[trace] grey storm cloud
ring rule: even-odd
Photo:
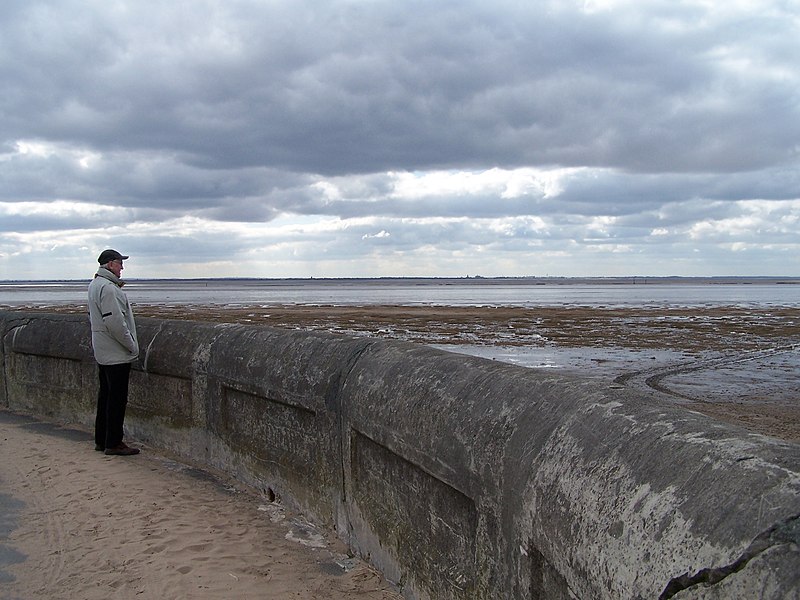
[[[301,2],[249,0],[108,1],[104,0],[5,0],[0,21],[0,265],[11,265],[25,248],[62,247],[58,233],[93,228],[98,244],[107,242],[98,230],[124,218],[134,229],[119,227],[112,233],[154,255],[177,244],[198,262],[272,246],[271,260],[359,256],[423,248],[504,248],[510,254],[543,245],[568,255],[585,239],[672,245],[680,251],[712,222],[726,222],[728,230],[706,234],[709,239],[756,243],[747,226],[783,243],[788,254],[797,244],[800,168],[800,7],[793,1],[715,3],[698,1],[546,0],[539,2],[450,0]],[[532,169],[557,175],[558,185],[532,185],[511,191],[498,184],[402,192],[397,174],[486,173]],[[277,223],[268,236],[224,226]],[[48,244],[31,241],[39,230]]]
[[[797,29],[790,15],[763,13],[746,22],[708,21],[707,14],[680,15],[666,3],[654,3],[657,12],[621,19],[615,12],[583,14],[544,3],[404,2],[330,2],[313,4],[248,2],[119,2],[11,2],[2,19],[5,136],[48,139],[110,151],[122,148],[174,154],[202,168],[263,166],[328,175],[408,169],[505,165],[601,166],[648,172],[727,170],[762,167],[796,158],[799,135],[796,81],[779,75],[800,60],[800,50],[773,41],[776,30]],[[745,78],[737,61],[774,64],[775,76],[757,72]],[[684,17],[682,27],[669,27],[669,20]]]

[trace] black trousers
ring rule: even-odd
[[[99,390],[97,400],[97,411],[95,425],[95,443],[102,448],[114,448],[123,442],[123,426],[128,398],[128,387],[131,363],[123,363],[112,365],[99,365]]]

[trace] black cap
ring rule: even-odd
[[[117,251],[112,249],[107,249],[102,252],[98,258],[99,264],[103,265],[115,260],[125,260],[129,258],[129,256],[124,256]]]

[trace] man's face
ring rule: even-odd
[[[114,260],[109,263],[108,266],[109,269],[115,276],[120,277],[123,269],[123,260]]]

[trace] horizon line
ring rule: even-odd
[[[317,277],[311,276],[301,277],[150,277],[122,278],[127,282],[154,281],[301,281],[393,281],[412,280],[435,281],[439,280],[462,281],[532,280],[547,281],[558,280],[613,281],[648,280],[658,281],[669,280],[796,280],[800,283],[800,275],[694,275],[690,276],[676,275],[628,275],[566,276],[551,275],[541,276],[532,275],[518,276],[468,276],[369,276]],[[84,278],[58,279],[0,279],[0,284],[23,283],[74,283],[90,281],[92,277]]]

